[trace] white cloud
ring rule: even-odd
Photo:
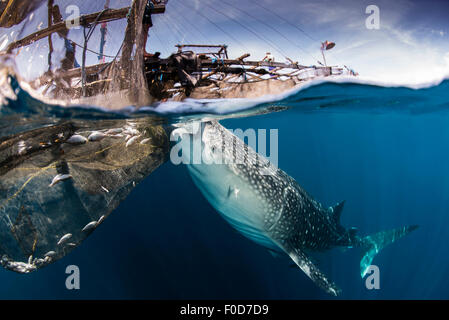
[[[446,35],[446,34],[447,33],[442,30],[436,30],[432,29],[430,30],[431,34],[435,34],[440,36],[442,37]]]
[[[387,31],[390,35],[394,36],[396,39],[405,44],[411,46],[416,46],[417,42],[413,35],[415,31],[411,30],[401,30],[403,29],[393,27],[389,25],[385,24],[382,28]]]
[[[380,45],[373,43],[367,44],[366,47],[362,47],[354,48],[352,53],[346,53],[342,55],[348,57],[345,62],[359,72],[361,76],[380,81],[398,84],[415,84],[426,83],[440,80],[449,76],[449,52],[445,53],[441,49],[423,45],[424,46],[411,47],[403,43],[395,43],[393,39]]]
[[[438,28],[427,29],[418,21],[411,27],[406,27],[405,20],[411,12],[417,8],[409,1],[403,1],[379,3],[381,21],[380,30],[367,30],[364,26],[364,12],[359,12],[363,4],[348,0],[344,6],[336,6],[335,10],[323,10],[323,3],[314,3],[308,2],[301,6],[301,12],[314,16],[316,23],[324,25],[329,24],[336,32],[329,31],[337,42],[337,48],[327,53],[328,64],[343,64],[350,65],[363,76],[382,81],[405,84],[414,84],[433,81],[449,75],[449,47],[447,43],[432,41],[431,35],[441,37],[447,34]]]
[[[449,52],[447,52],[444,57],[447,67],[449,67]]]

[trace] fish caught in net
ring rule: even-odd
[[[0,138],[0,262],[5,268],[22,273],[27,273],[60,259],[81,243],[94,230],[98,227],[138,183],[164,162],[168,151],[168,138],[163,126],[155,122],[150,118],[134,120],[112,120],[90,121],[73,120]]]

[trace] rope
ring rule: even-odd
[[[97,72],[94,74],[97,75],[101,73],[109,67],[118,57],[123,47],[124,43],[123,41],[122,43],[116,54],[113,58],[113,60],[108,63],[102,68]],[[83,83],[83,80],[85,80],[85,64],[84,66],[85,61],[85,57],[82,58],[84,58],[83,62],[82,71],[82,78],[81,78],[83,94],[84,96],[85,90],[85,83]],[[96,20],[95,24],[97,24],[99,19],[103,13],[110,9],[106,9],[100,13]],[[83,56],[85,55],[85,51],[89,50],[93,52],[95,51],[87,49],[86,45],[82,46],[83,50]],[[130,15],[132,8],[132,6],[131,6],[126,16],[126,19],[129,20]],[[108,57],[113,57],[111,56],[110,56],[104,55]],[[80,83],[78,81],[78,83],[76,85]]]
[[[245,44],[240,41],[233,36],[233,35],[229,33],[224,29],[220,26],[214,22],[212,20],[197,9],[195,9],[196,13],[200,15],[202,17],[207,20],[218,29],[228,36],[231,39],[241,46],[247,50],[249,50],[248,49]],[[177,3],[183,5],[188,9],[193,9],[191,8],[186,6],[184,2],[181,1]]]
[[[259,34],[243,24],[241,22],[225,13],[222,12],[211,6],[207,4],[204,4],[216,12],[220,14],[233,21],[254,35],[261,40],[269,44],[270,45],[279,53],[285,58],[287,58],[286,54],[283,50],[268,39],[259,35]]]
[[[254,4],[264,9],[270,13],[276,16],[280,19],[299,31],[303,33],[305,35],[311,40],[315,42],[319,42],[319,41],[310,36],[308,33],[283,17],[275,12],[260,4],[260,1],[250,0],[248,1],[250,1]]]
[[[169,17],[164,15],[164,16],[160,17],[165,20],[166,20],[166,22],[165,26],[168,26],[176,42],[180,43],[184,42],[182,41],[185,37],[184,34],[179,30],[175,24],[171,22],[171,18],[169,21]]]
[[[86,96],[86,73],[85,68],[86,58],[87,44],[96,28],[97,25],[99,20],[103,14],[104,13],[110,9],[105,9],[99,13],[94,22],[92,28],[92,25],[88,25],[89,30],[86,35],[86,26],[83,26],[84,43],[82,59],[82,65],[81,69],[82,77],[82,92],[83,96]]]
[[[283,17],[275,12],[266,7],[256,0],[248,0],[250,1],[254,4],[265,10],[270,13],[274,15],[283,21],[297,30],[301,32],[312,41],[317,42],[321,44],[321,41],[317,40],[304,30],[288,20]],[[317,59],[309,53],[308,53],[315,61],[319,61],[319,59]]]
[[[186,15],[184,14],[186,13],[177,11],[175,16],[178,18],[180,17],[182,19],[186,22],[186,27],[188,24],[188,26],[193,28],[195,32],[193,34],[196,32],[198,34],[202,36],[206,42],[207,43],[212,43],[215,41],[211,41],[209,37],[204,34],[196,25],[196,20],[193,24],[192,22],[188,20],[186,16],[190,16],[191,15]],[[178,7],[177,5],[176,7]]]
[[[315,57],[306,50],[287,37],[281,32],[273,27],[269,24],[253,15],[252,15],[245,11],[235,6],[224,0],[220,0],[220,2],[224,3],[229,6],[243,13],[262,24],[268,28],[272,30],[283,38],[288,42],[291,43],[308,55],[314,60],[318,60]]]
[[[154,33],[152,32],[159,42],[162,47],[169,53],[170,53],[169,45],[165,40],[164,38],[164,42],[159,35],[159,27],[158,29],[157,24],[154,24],[152,28],[154,31]]]
[[[94,74],[97,75],[101,73],[105,70],[116,61],[123,47],[124,43],[124,41],[122,41],[121,45],[118,50],[116,54],[113,58],[113,60],[108,63],[96,73]],[[131,6],[126,16],[127,21],[128,21],[131,14],[132,8],[132,6]],[[108,57],[110,57],[109,55]]]
[[[0,16],[0,20],[4,20],[4,15],[5,17],[8,13],[9,14],[10,9],[14,3],[14,0],[10,0],[4,10]]]
[[[67,37],[63,36],[62,37],[62,38],[69,41],[79,48],[84,49],[85,47],[81,45]],[[88,48],[86,48],[86,51],[90,52],[96,55],[100,55],[100,53],[95,51]],[[113,58],[116,56],[112,56],[104,54],[102,55],[105,57],[109,58]]]

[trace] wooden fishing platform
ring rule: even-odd
[[[136,53],[143,53],[145,45],[138,39],[140,32],[136,29],[134,35],[126,36],[121,48],[122,56],[117,55],[112,61],[88,66],[84,63],[86,50],[92,51],[87,48],[87,40],[83,47],[83,65],[77,68],[65,68],[49,71],[30,83],[36,89],[44,87],[43,93],[53,92],[55,98],[74,100],[104,95],[111,91],[112,83],[115,91],[125,92],[132,89],[135,81],[136,65],[142,70],[142,78],[151,98],[141,103],[150,103],[157,101],[170,99],[181,100],[187,97],[204,98],[237,97],[248,97],[257,92],[268,94],[290,87],[317,77],[325,77],[343,73],[343,68],[323,66],[305,66],[288,59],[287,63],[268,61],[256,61],[248,60],[251,54],[247,53],[235,59],[230,59],[226,45],[192,44],[176,44],[177,52],[166,58],[160,58],[160,53],[150,56],[131,56],[131,47],[136,46]],[[134,27],[138,10],[144,6],[147,0],[134,0],[133,6],[117,9],[108,8],[109,1],[106,2],[105,10],[81,16],[78,23],[81,27],[86,28],[125,18]],[[49,14],[49,23],[47,28],[38,31],[10,44],[7,48],[8,53],[32,44],[47,37],[52,49],[51,35],[55,33],[68,35],[67,25],[72,25],[74,21],[57,21],[53,24],[50,18],[53,7],[53,0],[48,0]],[[151,14],[162,14],[166,11],[165,1],[151,0]],[[135,68],[125,68],[127,63]],[[259,84],[262,82],[269,83],[270,86]],[[124,55],[125,47],[129,55]]]

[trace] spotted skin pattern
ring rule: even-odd
[[[193,144],[201,145],[202,159],[201,163],[187,165],[194,182],[214,208],[234,227],[247,237],[271,250],[284,252],[319,286],[330,294],[336,295],[341,291],[314,265],[305,252],[326,250],[337,246],[346,247],[363,247],[366,240],[355,235],[354,229],[347,230],[340,225],[339,219],[343,203],[330,208],[325,208],[311,197],[294,179],[260,155],[216,121],[202,123],[201,131],[193,136]],[[410,232],[407,228],[401,233],[395,230],[395,238],[390,242],[380,232],[377,237],[384,240],[384,246]],[[372,258],[380,249],[376,247],[376,252],[366,261],[371,262]],[[371,241],[365,250],[373,249]]]

